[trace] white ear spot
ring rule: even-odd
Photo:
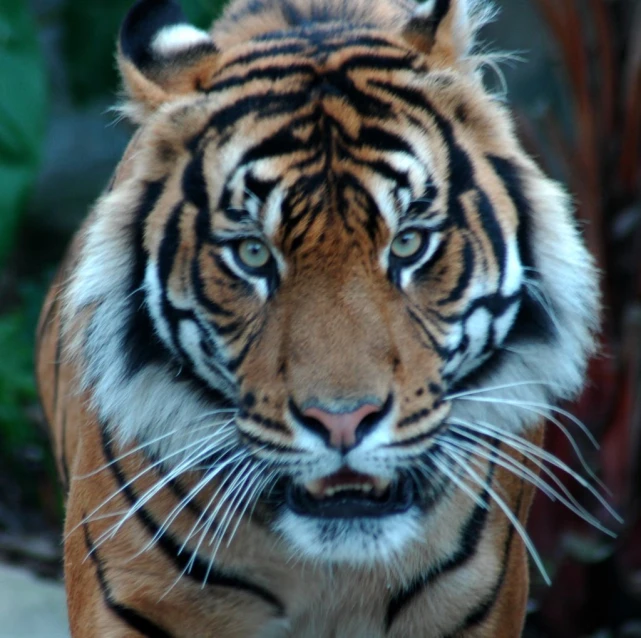
[[[413,17],[420,19],[426,19],[432,16],[436,4],[436,0],[425,0],[416,8],[414,12]]]
[[[178,24],[163,28],[158,33],[152,42],[152,50],[159,55],[168,57],[205,43],[212,43],[210,35],[204,31],[187,24]]]

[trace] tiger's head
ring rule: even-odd
[[[244,510],[257,504],[270,512],[271,525],[300,553],[332,561],[386,560],[419,536],[434,499],[454,483],[438,437],[471,421],[517,434],[541,419],[549,403],[571,396],[580,388],[598,314],[596,272],[572,221],[569,201],[560,187],[544,176],[518,145],[507,108],[484,88],[473,46],[475,31],[491,13],[485,3],[468,0],[429,1],[418,6],[396,1],[235,2],[209,34],[187,24],[174,2],[143,0],[132,9],[121,29],[119,61],[127,96],[123,109],[140,127],[111,190],[100,199],[90,221],[67,299],[68,315],[90,317],[74,342],[97,414],[121,440],[140,443],[174,475],[198,467],[231,486],[225,494]]]

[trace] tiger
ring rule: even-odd
[[[525,528],[535,489],[554,489],[543,448],[544,422],[584,385],[587,362],[597,349],[600,306],[598,271],[574,220],[571,198],[560,184],[547,177],[520,144],[509,106],[483,76],[495,58],[477,43],[479,29],[495,16],[486,0],[233,0],[207,32],[191,24],[173,0],[138,0],[122,22],[116,52],[123,88],[119,112],[133,124],[132,138],[111,180],[73,240],[44,303],[37,338],[37,380],[65,498],[64,571],[71,632],[74,637],[338,638],[515,637],[523,631],[529,587],[528,552],[542,566]]]

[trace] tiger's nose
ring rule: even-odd
[[[354,411],[346,412],[337,412],[325,410],[321,407],[311,407],[301,411],[299,420],[302,425],[320,435],[330,447],[345,450],[355,447],[384,417],[389,411],[391,407],[391,397],[382,405],[367,403],[360,406]]]

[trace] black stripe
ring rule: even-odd
[[[393,111],[393,100],[387,102],[370,93],[366,93],[357,87],[348,75],[339,71],[331,71],[325,73],[323,79],[324,84],[330,85],[339,93],[345,96],[348,101],[350,106],[361,116],[365,118],[379,118],[383,119],[389,116]]]
[[[450,9],[451,0],[437,0],[436,5],[431,16],[431,18],[436,28],[438,28],[438,26],[447,14]]]
[[[310,63],[298,63],[294,64],[284,65],[275,64],[266,68],[260,68],[254,69],[243,75],[236,75],[217,82],[207,88],[207,93],[220,92],[232,88],[245,85],[253,81],[261,81],[266,80],[272,82],[277,82],[295,75],[301,75],[305,74],[311,76],[315,73],[315,67]]]
[[[61,472],[60,478],[63,490],[66,496],[69,490],[69,472],[66,454],[67,416],[66,403],[62,409],[60,431],[61,432],[60,445],[59,464]],[[62,362],[63,340],[61,331],[59,331],[57,343],[56,342],[54,365],[54,377],[53,381],[54,387],[54,392],[52,404],[52,417],[55,424],[57,414],[60,380],[59,375]]]
[[[413,322],[420,328],[421,332],[428,340],[432,349],[444,360],[448,360],[451,355],[450,351],[439,344],[431,333],[426,327],[416,311],[410,308],[406,308],[408,315]]]
[[[409,416],[404,418],[396,424],[399,429],[400,428],[406,427],[414,424],[429,415],[431,409],[425,408]],[[406,444],[405,440],[402,444]],[[391,446],[396,445],[395,443]]]
[[[274,443],[260,437],[243,429],[242,425],[238,425],[241,438],[248,443],[264,451],[275,451],[281,454],[299,454],[302,450],[289,447],[285,444]]]
[[[446,427],[445,423],[443,422],[433,429],[410,438],[385,445],[386,448],[402,448],[412,446],[426,441],[434,437]],[[429,414],[431,410],[423,410],[417,413],[417,421]]]
[[[127,375],[133,376],[149,363],[169,360],[169,352],[157,336],[147,309],[143,285],[148,258],[144,245],[145,226],[147,218],[155,207],[164,189],[165,179],[156,181],[146,183],[143,194],[139,202],[131,229],[131,249],[133,256],[133,264],[131,280],[128,291],[128,310],[129,314],[123,339],[124,343],[122,351],[126,356]]]
[[[224,133],[227,129],[237,124],[239,120],[251,115],[266,117],[278,114],[292,113],[308,103],[309,97],[306,91],[292,91],[290,92],[252,94],[236,101],[232,105],[222,108],[211,117],[208,124],[208,128],[212,128],[220,134]]]
[[[172,634],[167,631],[137,611],[131,608],[116,602],[110,589],[105,572],[104,564],[100,557],[99,553],[90,536],[87,523],[85,522],[83,527],[87,556],[90,557],[95,566],[98,581],[106,606],[129,627],[148,638],[172,638]],[[83,520],[86,519],[86,514],[83,514]]]
[[[59,460],[61,472],[61,480],[62,486],[65,496],[68,494],[70,485],[69,478],[69,472],[66,451],[67,427],[67,415],[66,404],[63,408],[61,418],[61,429],[60,452]]]
[[[289,436],[291,433],[285,424],[280,422],[263,416],[257,413],[251,413],[242,411],[239,415],[240,418],[247,419],[270,430],[283,433]]]
[[[309,147],[309,143],[293,134],[295,123],[290,121],[282,128],[246,151],[238,164],[245,165],[254,161],[296,153],[298,151],[306,151]],[[256,195],[263,203],[265,199],[257,194],[248,186],[247,187],[251,193]],[[277,183],[272,182],[272,187]]]
[[[532,222],[534,215],[531,204],[526,195],[520,168],[513,160],[491,155],[486,157],[503,184],[516,209],[519,222],[517,234],[517,241],[520,259],[523,266],[530,269],[527,273],[527,278],[542,283],[536,265],[534,255]],[[546,310],[539,299],[533,297],[525,286],[520,310],[506,343],[532,338],[543,339],[552,339],[556,333],[556,329],[550,315]],[[551,298],[543,293],[548,299],[548,303],[552,303]]]
[[[398,55],[391,56],[389,55],[381,55],[377,53],[365,54],[361,53],[354,55],[346,60],[340,67],[340,71],[344,72],[347,71],[367,69],[388,71],[397,70],[404,70],[411,69],[411,63],[412,59],[408,55],[407,51],[400,50]]]
[[[445,638],[455,638],[463,629],[469,629],[482,623],[487,618],[497,601],[505,579],[509,562],[509,557],[515,531],[514,526],[508,522],[509,529],[504,546],[501,571],[497,580],[489,596],[483,601],[472,611],[468,615],[460,627],[448,634]],[[518,513],[521,507],[523,492],[523,483],[521,486],[515,510]]]
[[[519,222],[517,237],[521,262],[525,266],[534,268],[535,264],[532,242],[532,225],[533,213],[531,204],[525,194],[523,182],[519,167],[511,160],[497,156],[487,155],[487,159],[504,186],[515,207]],[[536,273],[532,273],[532,277],[537,277]]]
[[[184,170],[181,183],[183,195],[186,200],[191,202],[197,207],[199,211],[205,211],[209,214],[209,199],[204,171],[203,160],[203,153],[200,151],[195,153],[191,160]],[[208,227],[206,237],[210,235]]]
[[[507,251],[502,229],[497,219],[495,210],[485,192],[479,187],[477,187],[478,198],[477,205],[477,209],[480,220],[486,235],[490,241],[494,255],[499,271],[499,279],[498,286],[501,287],[504,279],[507,255]]]
[[[485,506],[477,504],[462,528],[459,535],[458,550],[440,565],[432,568],[426,573],[421,575],[391,598],[388,604],[385,621],[386,630],[389,631],[394,621],[403,610],[441,576],[462,566],[475,555],[488,517],[490,496],[488,491],[484,490],[480,497]],[[494,462],[490,462],[488,472],[486,476],[486,484],[491,484],[495,468]]]
[[[227,63],[225,68],[229,68],[236,65],[245,66],[259,60],[261,60],[267,57],[287,55],[296,55],[305,54],[309,49],[309,42],[305,41],[294,41],[270,47],[260,50],[251,52],[240,56]],[[260,40],[266,41],[265,37]],[[278,39],[282,41],[282,36]]]
[[[160,533],[160,526],[143,506],[136,509],[136,517],[143,527],[148,531],[150,535],[157,538],[156,545],[162,552],[174,565],[176,570],[193,580],[206,585],[233,589],[255,596],[273,608],[274,615],[281,617],[285,615],[285,606],[277,596],[262,586],[210,565],[209,560],[204,560],[187,548],[181,549],[181,544],[167,531]],[[101,431],[103,449],[109,467],[123,494],[132,507],[138,503],[138,496],[126,479],[113,454],[111,444],[103,427]],[[188,567],[193,559],[193,567]]]
[[[234,358],[229,360],[227,367],[232,372],[236,372],[242,364],[253,345],[261,335],[264,325],[264,321],[261,325],[250,334],[241,350]]]
[[[459,301],[467,289],[475,267],[475,256],[470,242],[468,238],[464,238],[465,243],[462,253],[462,260],[461,262],[462,268],[455,286],[446,298],[438,300],[437,305],[442,306]]]

